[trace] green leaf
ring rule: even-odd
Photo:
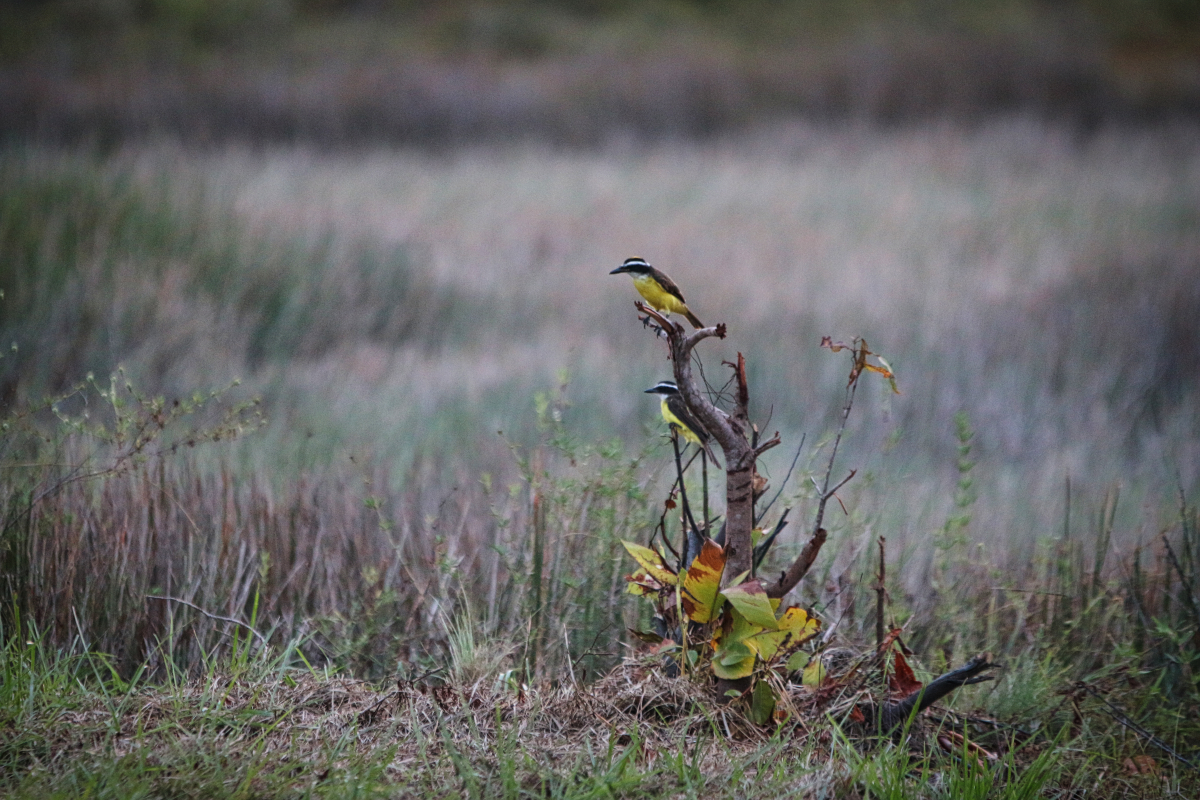
[[[729,665],[722,664],[719,660],[713,660],[713,672],[719,678],[730,680],[734,680],[744,678],[749,676],[753,673],[756,662],[756,657],[752,655],[747,658]]]
[[[747,621],[764,629],[777,630],[778,625],[772,604],[758,579],[741,585],[725,589],[723,595]]]
[[[735,609],[731,609],[732,623],[729,632],[720,638],[713,660],[713,671],[719,678],[734,679],[746,677],[752,674],[757,660],[756,652],[751,642],[754,635],[762,630],[760,626],[751,624]]]
[[[752,693],[750,713],[751,718],[757,725],[765,725],[771,720],[776,704],[776,697],[773,687],[765,680],[759,680],[756,684]]]
[[[756,653],[743,643],[737,642],[732,642],[718,649],[714,655],[718,663],[727,666],[731,666],[741,662],[747,658],[753,658]]]
[[[790,674],[801,670],[805,668],[809,662],[811,657],[809,653],[802,651],[797,651],[789,657],[787,664],[787,669]]]

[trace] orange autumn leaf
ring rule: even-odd
[[[685,613],[692,622],[703,623],[709,622],[720,606],[719,599],[720,584],[725,562],[725,551],[721,546],[710,540],[704,540],[700,553],[685,573],[681,603]]]
[[[830,336],[823,336],[821,344],[821,348],[826,348],[835,353],[844,350],[851,350],[853,357],[853,364],[848,380],[847,386],[853,385],[864,371],[870,371],[882,375],[889,383],[890,387],[895,394],[900,394],[895,379],[895,375],[888,362],[881,356],[870,351],[865,339],[856,339],[849,345],[842,342],[834,342]],[[872,364],[868,360],[873,355],[880,364]]]
[[[901,652],[897,651],[893,653],[893,667],[891,672],[888,676],[888,686],[901,699],[921,689],[923,684],[915,678],[914,672]]]

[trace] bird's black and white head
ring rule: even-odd
[[[675,383],[671,381],[660,381],[659,383],[645,391],[645,393],[651,393],[660,395],[665,397],[676,396],[680,395],[679,389]]]
[[[610,274],[615,274],[628,273],[637,276],[650,274],[652,270],[651,266],[642,258],[638,257],[627,258],[621,266],[611,271]]]

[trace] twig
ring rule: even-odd
[[[836,492],[856,475],[857,470],[851,470],[849,474],[840,482],[826,493],[823,497],[823,499],[827,499],[836,495]]]
[[[782,597],[796,585],[803,576],[807,573],[827,538],[827,531],[823,528],[819,528],[805,545],[800,554],[787,571],[783,572],[777,582],[765,587],[768,598],[777,598]]]
[[[226,622],[234,624],[246,629],[254,635],[264,647],[268,644],[266,638],[251,626],[244,622],[235,618],[213,614],[193,603],[183,599],[169,596],[153,595],[143,595],[148,599],[176,602],[185,605],[214,620]]]
[[[1064,598],[1068,597],[1068,595],[1060,593],[1036,590],[1024,589],[1019,589],[1010,587],[998,586],[993,586],[992,591],[999,591],[1017,593],[1022,593],[1049,596]]]
[[[440,667],[431,668],[424,671],[419,675],[414,678],[408,680],[407,683],[411,685],[415,685],[426,679],[446,670],[445,666],[438,666]]]
[[[570,645],[569,632],[564,621],[563,631],[564,635],[564,643],[566,647],[567,661],[568,670],[572,686],[577,687],[579,684],[574,672],[574,665],[570,657]]]
[[[612,653],[596,651],[593,649],[596,645],[600,637],[611,628],[611,625],[606,625],[598,631],[592,642],[577,658],[570,662],[571,671],[573,676],[575,667],[587,656],[609,656],[613,655]]]
[[[795,562],[782,574],[777,582],[765,587],[768,597],[775,598],[783,597],[804,577],[826,540],[827,532],[822,526],[826,505],[829,498],[855,475],[855,470],[830,490],[831,476],[839,446],[849,417],[857,387],[857,380],[852,380],[849,385],[838,431],[830,455],[824,480],[824,488],[820,490],[820,496],[812,535]]]
[[[824,489],[822,490],[814,526],[814,535],[821,527],[827,501],[833,493],[828,489],[835,460],[844,432],[852,406],[857,386],[857,380],[850,384],[839,427],[831,452],[824,481]],[[834,492],[847,482],[854,474],[853,470],[850,475],[834,488]]]
[[[879,536],[878,541],[880,558],[879,563],[878,582],[876,587],[877,597],[876,641],[877,649],[882,646],[885,633],[884,616],[884,609],[886,593],[885,584],[886,572],[885,537]]]
[[[651,535],[647,543],[647,547],[652,547],[655,537],[661,535],[664,545],[677,560],[681,560],[681,555],[673,546],[670,542],[666,532],[665,521],[671,507],[670,504],[675,491],[673,486],[665,503],[664,501],[663,511],[657,524],[653,530]]]
[[[1162,537],[1169,559],[1179,576],[1185,591],[1185,599],[1190,610],[1197,623],[1200,624],[1200,609],[1198,609],[1196,604],[1194,590],[1187,576],[1182,568],[1171,547],[1167,537],[1164,533]]]
[[[777,431],[770,439],[754,447],[754,453],[756,457],[760,456],[767,451],[781,444],[781,440]]]
[[[804,446],[806,438],[806,434],[804,434],[792,462],[786,475],[775,495],[767,504],[759,515],[760,518],[764,516],[778,499],[790,479]]]
[[[683,528],[682,557],[678,569],[681,570],[689,567],[692,559],[699,553],[699,546],[694,547],[693,536],[698,540],[700,535],[691,511],[684,482],[684,476],[679,445],[679,437],[675,427],[671,425],[671,437],[673,446],[683,513]]]
[[[765,539],[755,548],[753,565],[755,570],[758,568],[776,537],[788,523],[787,518],[790,508],[785,510],[776,524],[771,534]]]
[[[1171,756],[1195,771],[1200,772],[1200,767],[1185,758],[1164,742],[1126,716],[1121,711],[1090,685],[1083,683],[1077,685],[1107,706],[1107,711],[1115,720],[1141,736]]]
[[[820,640],[822,646],[827,645],[832,638],[837,628],[848,612],[851,608],[853,604],[846,604],[841,610],[838,617],[832,624],[827,627]],[[831,598],[839,600],[839,606],[841,596],[854,585],[848,581],[845,586],[838,590]],[[824,609],[829,609],[829,603],[825,603]],[[860,581],[862,576],[860,572]]]
[[[361,712],[356,716],[356,720],[361,724],[371,724],[375,713],[384,703],[396,696],[401,692],[398,688],[387,693],[368,708]]]

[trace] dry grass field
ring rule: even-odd
[[[645,540],[668,482],[668,451],[643,388],[667,374],[664,345],[636,321],[628,279],[606,274],[626,256],[640,253],[675,276],[701,318],[728,323],[729,338],[702,346],[709,379],[721,381],[721,359],[748,355],[755,421],[785,438],[763,467],[780,484],[803,436],[806,445],[782,499],[802,520],[813,507],[809,482],[835,424],[848,365],[819,347],[820,336],[863,336],[896,367],[902,395],[877,384],[859,395],[841,465],[860,470],[830,524],[831,542],[799,594],[849,641],[867,641],[874,623],[868,605],[875,536],[887,536],[893,610],[931,671],[988,646],[1024,670],[984,705],[1027,715],[1066,677],[1126,664],[1121,648],[1140,641],[1162,691],[1179,692],[1192,681],[1190,662],[1152,647],[1148,616],[1188,623],[1159,534],[1168,533],[1193,570],[1200,346],[1200,141],[1190,127],[1077,131],[1017,118],[969,130],[949,125],[889,131],[796,124],[702,145],[673,144],[581,153],[529,147],[481,147],[445,154],[391,148],[331,155],[301,148],[190,150],[162,142],[101,155],[24,146],[5,150],[5,335],[17,345],[3,363],[13,409],[94,372],[97,385],[57,404],[59,423],[13,417],[6,449],[13,467],[40,451],[48,466],[7,481],[7,588],[48,645],[111,652],[117,671],[201,669],[239,630],[156,593],[253,624],[284,650],[370,677],[429,669],[453,649],[453,627],[471,614],[482,638],[547,677],[570,664],[593,678],[625,653],[625,632],[644,612],[621,594],[622,538]],[[186,398],[239,378],[242,383],[176,420],[155,418],[153,395]],[[118,420],[162,431],[142,452],[121,444]],[[134,390],[104,396],[105,375],[119,364]],[[531,579],[531,537],[545,536],[544,573]],[[220,440],[171,454],[199,431]],[[540,530],[529,515],[535,496],[549,509]],[[109,476],[82,482],[72,464]],[[783,557],[803,540],[784,534]],[[229,410],[257,395],[260,407]]]
[[[9,128],[0,149],[0,644],[0,793],[20,797],[543,797],[739,796],[958,797],[1189,797],[1195,788],[1200,542],[1200,129],[1186,114],[1154,120],[1119,114],[1087,121],[1006,108],[985,115],[759,115],[706,128],[704,137],[632,134],[497,136],[490,122],[452,146],[281,135],[188,138],[168,129],[83,137]],[[836,631],[822,644],[867,647],[874,641],[878,537],[887,538],[887,621],[902,625],[921,679],[987,649],[1005,665],[997,681],[958,692],[947,713],[992,720],[1002,762],[981,774],[967,755],[908,758],[904,747],[865,748],[819,718],[768,730],[711,704],[697,687],[629,662],[650,613],[623,585],[634,566],[620,540],[645,542],[661,517],[675,536],[680,522],[664,506],[675,468],[657,407],[642,391],[671,373],[665,344],[637,320],[629,278],[607,273],[634,254],[670,273],[706,324],[726,323],[729,336],[698,347],[708,383],[721,388],[738,353],[747,357],[753,422],[784,440],[760,464],[791,518],[766,566],[788,563],[804,541],[843,402],[849,363],[819,342],[862,337],[895,368],[900,394],[868,374],[859,388],[835,471],[858,470],[826,515],[830,541],[792,598]],[[549,58],[598,65],[639,27],[597,26],[600,51],[572,50],[582,32],[548,11]],[[52,106],[62,74],[27,84],[0,35],[0,104],[38,86]],[[507,52],[463,68],[540,71],[555,64]],[[145,29],[122,33],[134,74]],[[143,102],[116,89],[80,100]],[[593,118],[568,103],[568,128]],[[221,61],[180,61],[202,73]],[[113,110],[116,129],[138,118]]]

